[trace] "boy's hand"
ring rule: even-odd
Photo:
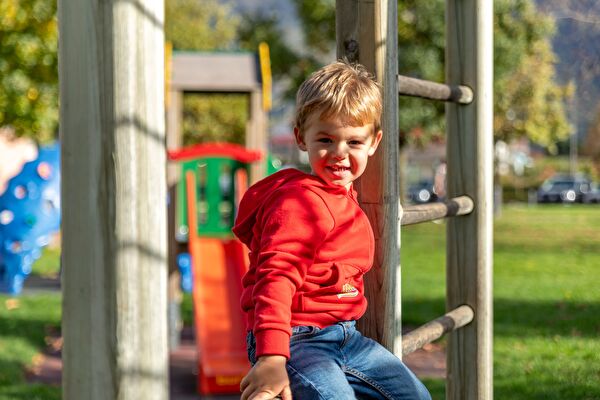
[[[264,356],[260,357],[254,366],[242,380],[240,384],[240,388],[242,392],[241,400],[268,400],[273,399],[280,395],[282,400],[292,400],[290,385],[286,369],[286,358],[282,356],[274,355],[270,356]]]

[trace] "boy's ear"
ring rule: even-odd
[[[301,135],[300,130],[295,125],[294,130],[294,134],[296,142],[301,151],[306,151],[306,145],[304,141],[303,135]]]
[[[368,155],[371,156],[374,154],[382,138],[382,132],[383,131],[379,130],[374,137],[370,147],[368,151]]]

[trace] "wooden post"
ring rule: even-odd
[[[260,151],[264,155],[261,160],[252,164],[250,170],[250,185],[265,177],[267,172],[266,165],[268,153],[267,122],[266,112],[263,107],[263,99],[262,88],[258,86],[249,92],[250,112],[250,116],[246,126],[246,137],[245,144],[248,149]]]
[[[401,211],[399,204],[398,154],[399,150],[398,136],[397,43],[397,4],[395,0],[336,0],[336,19],[337,53],[338,58],[346,57],[351,61],[357,61],[367,67],[384,86],[383,140],[377,153],[370,160],[365,174],[356,184],[361,205],[369,218],[375,234],[376,246],[374,266],[365,278],[365,289],[369,303],[367,314],[359,321],[359,327],[364,334],[377,340],[400,357],[402,353],[401,338],[399,246],[398,218]]]
[[[446,14],[447,37],[446,60],[446,82],[451,85],[462,84],[472,88],[475,100],[469,105],[446,104],[448,170],[447,197],[466,195],[473,199],[474,209],[471,214],[449,220],[447,227],[447,311],[464,304],[469,305],[474,311],[475,318],[471,324],[450,334],[447,352],[447,399],[458,400],[491,400],[493,395],[492,358],[492,289],[493,139],[493,2],[486,0],[448,0]]]
[[[166,308],[166,179],[165,175],[163,5],[162,0],[150,0],[143,2],[65,0],[59,2],[60,46],[60,133],[62,149],[62,187],[63,337],[63,399],[103,400],[108,399],[168,399],[168,366]]]
[[[180,287],[181,279],[176,260],[180,245],[175,238],[176,220],[177,186],[180,179],[180,170],[181,166],[177,163],[168,163],[166,173],[168,196],[169,200],[167,232],[168,254],[168,299],[167,304],[168,338],[169,348],[174,349],[179,346],[182,321],[180,309],[183,296]],[[166,142],[167,150],[174,150],[182,147],[182,122],[183,92],[177,89],[170,89],[168,93],[169,99],[166,116]]]

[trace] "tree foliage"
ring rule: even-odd
[[[238,40],[241,48],[254,51],[262,41],[267,43],[270,49],[271,67],[272,74],[274,78],[286,83],[287,90],[284,94],[284,98],[294,100],[297,88],[308,75],[319,67],[320,63],[313,54],[302,54],[296,50],[292,49],[285,41],[285,36],[279,25],[279,19],[277,15],[273,14],[270,15],[258,12],[241,16],[241,22],[238,31]]]
[[[58,34],[56,12],[56,0],[0,0],[0,126],[11,126],[17,135],[31,137],[42,142],[48,141],[56,137],[58,120],[58,58],[57,54]]]
[[[236,36],[236,30],[240,20],[232,14],[230,6],[217,0],[165,0],[165,38],[172,43],[174,49],[182,51],[193,50],[230,50],[234,48]]]
[[[595,117],[592,123],[591,123],[585,139],[584,154],[588,155],[591,159],[594,167],[596,177],[600,177],[600,104],[599,102],[595,108]]]
[[[554,30],[552,17],[538,13],[534,4],[528,0],[495,0],[494,44],[495,138],[506,140],[515,137],[526,136],[535,142],[552,150],[556,142],[565,138],[570,132],[564,109],[567,89],[557,84],[555,74],[555,58],[550,43]],[[404,0],[398,2],[398,16],[399,72],[404,75],[442,82],[444,81],[444,53],[445,41],[444,0]],[[443,104],[402,97],[399,102],[401,143],[409,142],[422,144],[440,137],[444,132]],[[305,42],[320,52],[335,45],[335,33],[325,27],[334,26],[334,2],[330,0],[295,0],[304,26]]]
[[[183,144],[187,146],[198,143],[215,142],[229,142],[244,145],[246,122],[249,118],[249,96],[242,94],[221,94],[217,93],[205,94],[189,93],[184,96],[182,128],[184,133]]]

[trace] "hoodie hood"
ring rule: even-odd
[[[333,192],[346,193],[346,189],[342,187],[339,188],[326,185],[324,182],[314,175],[310,175],[296,169],[288,168],[277,172],[259,181],[250,187],[244,195],[238,207],[238,213],[232,232],[245,244],[249,247],[252,239],[252,230],[256,222],[256,218],[257,214],[267,199],[278,189],[284,186],[291,184],[295,186],[306,186],[320,188],[329,192]]]

